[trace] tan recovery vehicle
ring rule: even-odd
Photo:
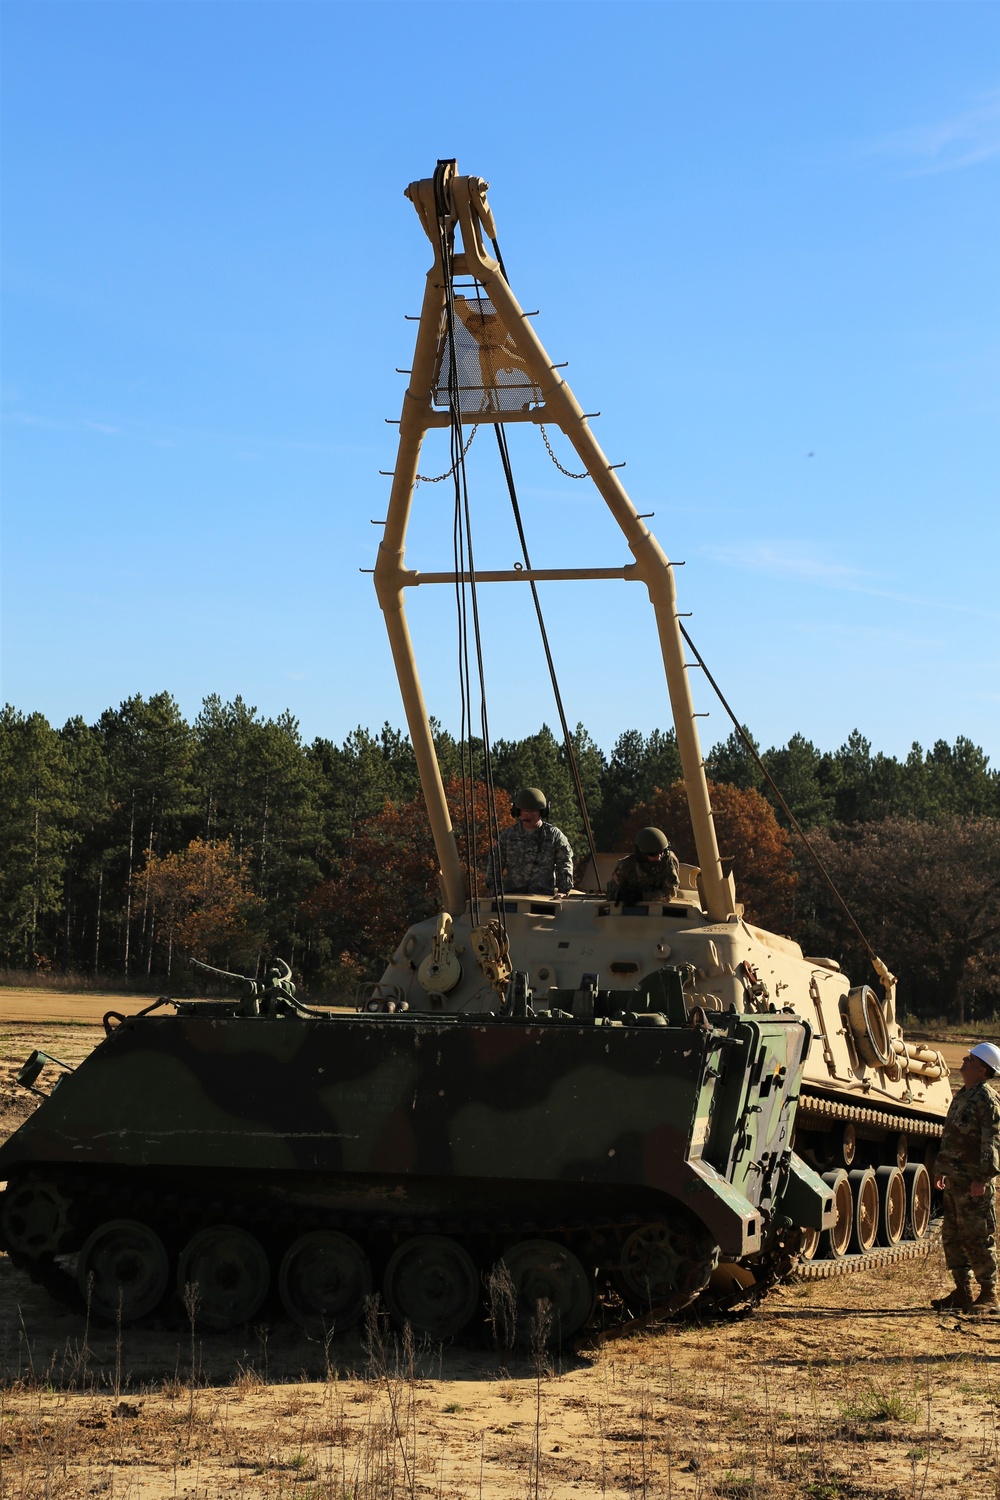
[[[459,175],[455,162],[440,162],[435,175],[406,189],[434,250],[401,417],[388,513],[375,574],[439,860],[442,908],[438,918],[412,925],[364,1005],[372,1011],[472,1013],[525,1005],[536,1014],[632,1014],[628,995],[657,971],[681,971],[688,1014],[699,1025],[719,1012],[791,1012],[807,1020],[813,1032],[798,1104],[795,1149],[831,1186],[838,1218],[831,1230],[803,1230],[793,1247],[811,1275],[824,1275],[912,1254],[928,1231],[932,1195],[928,1168],[952,1093],[941,1053],[906,1041],[897,1019],[895,980],[884,963],[873,960],[880,990],[852,981],[828,958],[806,956],[795,942],[746,921],[733,877],[723,873],[697,729],[671,563],[633,505],[567,382],[551,359],[506,280],[483,179]],[[569,895],[550,897],[507,891],[499,899],[472,890],[458,853],[402,603],[405,589],[441,583],[453,589],[497,583],[520,587],[556,579],[634,581],[645,586],[653,606],[699,863],[681,866],[680,888],[673,899],[618,907],[605,897],[605,881],[619,855],[595,855]],[[454,464],[474,427],[515,422],[557,426],[572,445],[624,535],[632,560],[618,567],[418,572],[403,560],[423,438],[434,428],[451,428]],[[747,1283],[753,1272],[729,1268]]]

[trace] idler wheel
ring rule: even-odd
[[[455,1240],[445,1236],[426,1235],[412,1237],[401,1244],[389,1259],[383,1279],[383,1294],[392,1317],[401,1326],[408,1322],[415,1331],[438,1339],[456,1335],[468,1323],[478,1303],[480,1290],[476,1266],[467,1251]]]
[[[372,1288],[372,1272],[367,1256],[356,1241],[343,1233],[332,1231],[314,1231],[300,1236],[287,1250],[279,1267],[278,1288],[283,1307],[291,1318],[309,1332],[321,1335],[334,1331],[339,1332],[357,1323],[363,1313],[365,1300]]]
[[[823,1257],[839,1259],[845,1255],[851,1243],[854,1213],[854,1202],[848,1174],[841,1169],[822,1174],[824,1182],[833,1190],[834,1206],[837,1216],[832,1228],[821,1233],[820,1252]]]
[[[36,1258],[44,1254],[53,1254],[57,1252],[61,1238],[68,1225],[68,1204],[59,1189],[51,1183],[37,1180],[28,1180],[19,1186],[10,1188],[4,1195],[0,1223],[5,1241],[14,1251]]]
[[[551,1338],[567,1339],[584,1326],[593,1311],[595,1292],[591,1279],[575,1254],[566,1247],[550,1240],[534,1239],[519,1242],[504,1252],[500,1265],[505,1268],[513,1285],[519,1332],[523,1342],[529,1338],[538,1317],[538,1302],[547,1302],[551,1314]]]
[[[195,1234],[182,1251],[178,1262],[177,1285],[182,1299],[186,1298],[189,1286],[195,1289],[194,1319],[200,1324],[214,1330],[223,1330],[246,1322],[260,1309],[266,1297],[270,1280],[270,1271],[266,1253],[256,1238],[243,1228],[227,1225],[209,1226]]]
[[[930,1222],[932,1189],[929,1171],[923,1162],[914,1162],[907,1165],[903,1170],[907,1193],[907,1220],[905,1234],[908,1239],[919,1240],[926,1236]]]
[[[146,1224],[130,1220],[114,1220],[98,1226],[84,1243],[77,1260],[77,1282],[92,1314],[102,1321],[115,1322],[120,1315],[123,1324],[142,1318],[154,1310],[168,1289],[170,1268],[168,1254],[158,1234]]]
[[[903,1171],[897,1166],[881,1166],[876,1172],[879,1206],[878,1244],[885,1246],[894,1246],[902,1240],[907,1218],[907,1197],[906,1182]]]
[[[879,1226],[879,1195],[875,1172],[870,1168],[851,1171],[849,1177],[854,1207],[853,1228],[850,1247],[855,1253],[864,1253],[872,1249],[875,1243]]]

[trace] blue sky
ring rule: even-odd
[[[57,722],[167,688],[190,717],[210,691],[298,716],[306,739],[404,720],[370,576],[394,451],[396,415],[430,250],[402,188],[447,155],[487,180],[512,287],[588,412],[601,442],[670,557],[686,561],[678,586],[692,635],[736,710],[766,746],[799,731],[832,750],[856,727],[888,754],[965,733],[1000,761],[1000,590],[996,581],[1000,479],[1000,6],[987,4],[385,4],[8,1],[4,3],[3,698]],[[667,705],[648,608],[638,585],[551,585],[542,594],[567,710],[608,750],[621,729],[666,724]],[[532,429],[509,435],[533,561],[540,566],[626,563],[627,551],[591,487],[561,478]],[[555,718],[526,590],[483,589],[492,734],[517,737]],[[407,597],[429,708],[457,728],[453,607],[444,589]],[[468,456],[479,566],[509,567],[517,555],[491,438],[484,432]],[[450,497],[442,484],[419,487],[407,561],[422,569],[450,567]],[[707,744],[729,733],[722,711],[696,682]],[[439,434],[425,449],[425,474],[448,467]],[[567,442],[554,433],[558,457],[578,468]]]

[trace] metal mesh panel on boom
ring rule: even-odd
[[[455,324],[455,362],[463,419],[467,420],[480,413],[518,411],[541,402],[542,396],[512,338],[489,299],[480,295],[474,299],[455,294],[454,305],[458,320]],[[434,401],[437,406],[447,407],[449,403],[449,371],[451,367],[450,335],[445,328],[439,348],[434,385]]]

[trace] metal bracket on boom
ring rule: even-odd
[[[506,999],[512,971],[506,932],[498,920],[494,919],[473,929],[471,939],[479,966],[488,979],[491,985],[501,999]]]
[[[426,992],[436,994],[448,994],[462,979],[462,968],[454,946],[452,917],[449,912],[442,910],[439,915],[430,953],[419,966],[416,977]]]

